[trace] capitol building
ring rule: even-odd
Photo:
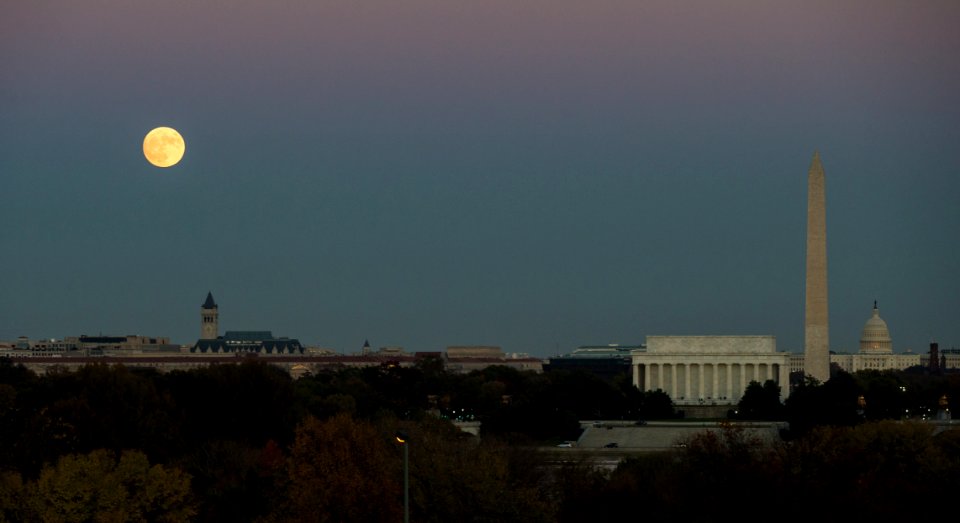
[[[859,352],[855,354],[835,353],[830,355],[831,366],[835,366],[849,373],[865,370],[901,370],[923,364],[920,353],[894,353],[892,339],[886,322],[880,317],[877,303],[875,300],[871,316],[866,322],[863,328],[859,345]]]

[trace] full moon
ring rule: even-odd
[[[157,127],[150,131],[145,137],[143,143],[143,153],[147,160],[152,164],[158,167],[170,167],[178,163],[184,155],[185,147],[185,143],[178,131],[169,127]]]

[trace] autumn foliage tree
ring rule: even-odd
[[[330,522],[362,521],[367,522],[394,522],[402,520],[402,491],[401,462],[391,440],[368,421],[355,420],[350,414],[342,413],[325,420],[309,417],[296,429],[295,439],[289,453],[286,482],[276,492],[282,496],[279,506],[265,521],[297,521]]]

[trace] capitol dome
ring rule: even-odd
[[[880,317],[876,302],[874,302],[874,306],[871,318],[868,319],[864,326],[860,341],[860,353],[877,354],[888,354],[893,353],[892,342],[886,322]]]

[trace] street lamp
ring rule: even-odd
[[[398,443],[400,443],[403,448],[403,459],[404,481],[403,487],[404,491],[404,523],[409,523],[409,487],[408,454],[408,435],[402,431],[396,431],[395,436]]]

